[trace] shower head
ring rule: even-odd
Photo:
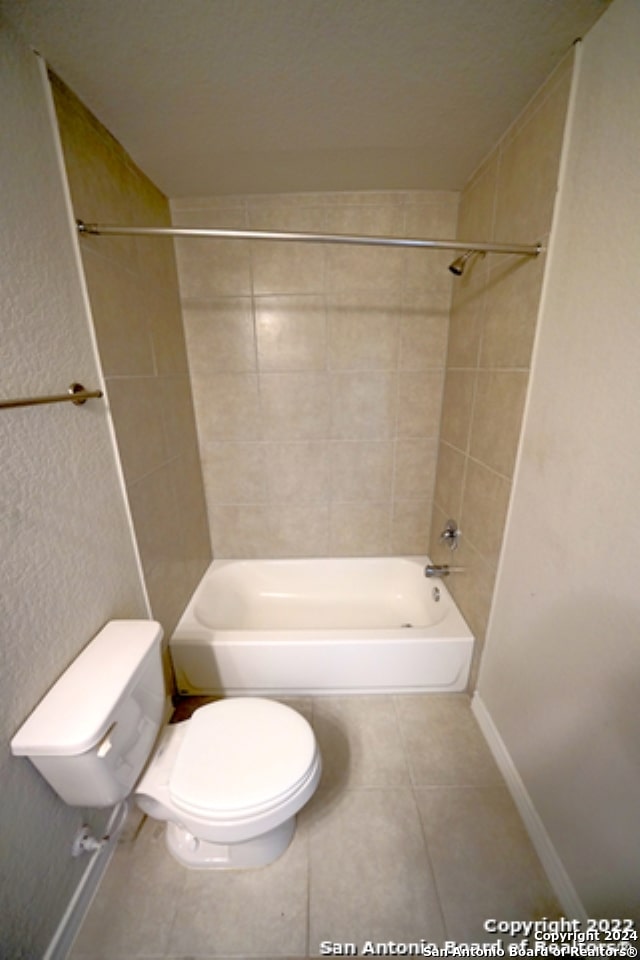
[[[467,263],[476,251],[469,250],[457,258],[449,265],[449,269],[455,276],[462,276],[466,267]]]

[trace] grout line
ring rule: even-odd
[[[446,938],[447,927],[438,880],[430,852],[422,816],[420,812],[414,779],[409,757],[404,730],[398,709],[398,694],[391,696],[398,729],[409,777],[409,785],[417,816],[426,856],[430,871],[443,930]]]

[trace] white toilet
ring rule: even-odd
[[[113,806],[132,794],[141,809],[153,818],[167,821],[167,845],[174,857],[185,866],[210,869],[263,866],[275,860],[288,847],[295,829],[295,815],[312,796],[320,779],[321,759],[311,726],[296,711],[278,702],[257,698],[237,698],[218,701],[198,709],[189,720],[163,727],[166,699],[160,652],[162,628],[153,621],[112,621],[91,641],[26,720],[11,742],[12,754],[28,757],[56,792],[70,806]]]

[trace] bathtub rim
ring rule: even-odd
[[[341,642],[335,634],[346,633],[353,639],[389,639],[404,640],[431,632],[434,638],[443,632],[445,639],[473,637],[472,631],[460,611],[449,589],[442,579],[431,582],[431,587],[440,589],[442,602],[446,605],[443,615],[433,624],[395,627],[326,627],[322,628],[286,627],[270,629],[216,628],[203,623],[196,614],[199,597],[205,586],[206,581],[217,571],[229,566],[259,564],[307,563],[339,561],[343,563],[356,563],[382,561],[403,561],[422,569],[432,561],[427,555],[393,555],[378,557],[309,557],[213,559],[204,572],[173,631],[169,642],[182,639],[187,633],[190,640],[200,639],[205,640],[215,633],[216,643],[249,642],[258,634],[272,642],[292,642],[306,639]]]
[[[438,692],[461,692],[467,689],[475,638],[445,584],[437,582],[447,599],[448,611],[437,624],[425,627],[262,630],[217,630],[202,625],[193,615],[196,595],[210,571],[223,565],[253,562],[251,558],[212,560],[168,643],[179,694],[187,696],[230,696],[259,695],[284,697]],[[410,664],[424,656],[452,660],[451,678],[447,683],[416,681],[411,672],[400,682],[347,682],[340,671],[329,680],[290,681],[279,677],[275,682],[229,682],[220,675],[218,683],[201,686],[190,681],[181,665],[181,647],[188,656],[200,648],[205,659],[216,649],[222,662],[236,651],[251,658],[252,653],[258,658],[271,654],[276,657],[288,648],[295,659],[320,657],[319,651],[333,651],[336,655],[348,658],[363,651],[368,647],[383,658],[393,651],[393,661],[398,657]],[[403,559],[424,567],[430,560],[426,555],[378,558],[334,558],[343,560]],[[276,558],[298,561],[333,558]],[[219,664],[220,674],[228,668]],[[265,558],[255,558],[262,562],[270,562]]]

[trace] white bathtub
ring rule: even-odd
[[[170,646],[178,690],[183,694],[304,694],[460,691],[466,687],[474,639],[442,581],[424,578],[425,557],[380,558],[213,561],[196,590],[171,639]]]

